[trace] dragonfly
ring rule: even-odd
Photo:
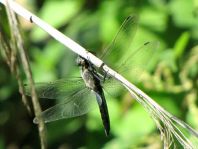
[[[108,76],[108,72],[104,72],[99,70],[92,65],[89,61],[85,59],[80,56],[78,56],[76,61],[81,70],[81,77],[77,78],[65,79],[61,79],[51,82],[47,82],[35,83],[35,86],[38,97],[42,98],[53,99],[59,99],[63,101],[48,109],[42,112],[39,116],[43,119],[45,123],[51,122],[57,120],[75,117],[83,115],[87,113],[98,105],[104,128],[106,136],[109,136],[110,130],[110,121],[107,103],[105,97],[104,90],[105,86],[109,86],[113,82],[114,82],[111,76]],[[137,16],[128,16],[122,24],[115,37],[104,53],[100,56],[104,61],[108,59],[113,55],[120,53],[120,42],[122,42],[124,37],[130,32],[129,40],[125,47],[128,48],[131,44],[133,38],[136,31],[137,25]],[[153,49],[154,47],[152,43],[146,42],[143,46],[139,48],[128,54],[128,58],[116,67],[131,65],[130,59],[134,56],[142,55],[143,51],[147,50],[147,54],[153,54]],[[31,96],[30,91],[30,85],[25,85],[26,94]],[[34,123],[38,123],[38,116],[33,121]]]

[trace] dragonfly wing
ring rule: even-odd
[[[61,119],[70,118],[80,116],[87,113],[88,112],[92,109],[93,109],[97,106],[97,102],[95,98],[96,98],[94,93],[89,90],[88,88],[83,88],[85,89],[80,90],[70,97],[70,99],[66,99],[65,102],[61,103],[58,104],[48,109],[41,113],[40,117],[42,117],[45,123]],[[34,120],[34,123],[38,123],[38,119],[36,117]]]
[[[130,74],[131,78],[138,80],[136,81],[141,80],[141,76],[147,71],[153,70],[152,69],[152,67],[156,64],[158,55],[158,50],[159,42],[154,41],[152,42],[147,42],[140,47],[136,49],[132,49],[130,53],[129,53],[123,58],[124,60],[118,65],[117,70],[120,74],[121,73],[127,72],[127,74]]]
[[[132,77],[136,79],[138,75],[138,79],[139,81],[141,77],[139,77],[147,68],[152,67],[151,64],[152,66],[151,58],[153,60],[157,52],[156,50],[159,43],[157,42],[145,42],[142,46],[138,48],[134,48],[136,44],[133,44],[133,40],[136,32],[137,31],[138,21],[138,17],[136,16],[128,16],[122,24],[115,37],[104,53],[101,57],[107,65],[111,66],[111,67],[117,71],[117,72],[122,73],[127,70],[127,75],[130,71],[130,76],[132,73]],[[100,73],[104,76],[105,75],[109,76],[105,73],[109,72]]]
[[[113,65],[120,58],[124,50],[128,49],[131,45],[137,29],[137,16],[128,16],[124,21],[116,34],[113,40],[110,44],[105,50],[102,56],[101,57],[104,61],[107,64],[111,66],[111,65],[113,61]]]
[[[81,78],[75,78],[73,79],[62,79],[52,82],[39,83],[35,83],[36,92],[38,96],[38,97],[42,98],[55,99],[69,99],[66,97],[72,95],[77,92],[75,91],[81,90],[86,86]],[[26,95],[27,95],[31,96],[30,91],[30,87],[29,85],[25,85],[25,89]]]
[[[125,60],[117,66],[117,72],[123,75],[124,74],[129,75],[124,77],[128,77],[132,78],[134,83],[139,83],[143,77],[145,73],[146,72],[150,71],[150,70],[157,61],[158,52],[157,51],[158,42],[148,42],[139,48],[135,50],[125,58]],[[116,97],[119,90],[124,89],[124,91],[128,91],[124,88],[123,89],[123,84],[114,79],[113,77],[106,75],[106,78],[101,79],[101,82],[104,89],[107,93],[111,95]]]

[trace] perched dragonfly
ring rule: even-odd
[[[101,80],[100,77],[90,62],[83,58],[79,56],[77,59],[77,63],[80,67],[81,65],[81,75],[85,83],[87,88],[91,90],[91,91],[95,93],[97,102],[99,106],[100,111],[102,120],[103,120],[103,124],[105,129],[105,133],[108,137],[110,129],[110,123],[108,110],[107,105],[104,94],[101,84]]]
[[[81,77],[79,78],[65,79],[61,79],[53,82],[41,83],[37,83],[35,84],[38,97],[42,98],[55,99],[61,99],[64,101],[42,112],[40,116],[42,117],[45,123],[61,119],[75,117],[85,114],[98,105],[100,110],[102,120],[106,135],[108,136],[110,131],[110,122],[107,104],[105,98],[103,90],[103,86],[108,83],[111,78],[107,75],[108,73],[99,71],[87,60],[79,56],[78,56],[77,60],[77,64],[81,67]],[[129,31],[132,27],[132,32],[130,32],[130,41],[132,41],[136,28],[137,23],[135,18],[137,17],[129,16],[122,24],[116,36],[106,51],[101,57],[105,59],[110,57],[112,53],[117,54],[120,46],[120,42],[122,42],[123,34],[124,32],[128,34]],[[140,48],[127,55],[131,58],[138,53],[142,56],[142,51],[148,48],[147,53],[152,54],[152,50],[153,46],[152,44],[147,42]],[[132,63],[128,59],[127,57],[127,61],[123,61],[120,65],[121,66],[127,65]],[[30,89],[29,85],[26,85],[26,94],[30,96]],[[34,123],[38,123],[38,118],[34,118]],[[126,49],[130,44],[126,45]]]

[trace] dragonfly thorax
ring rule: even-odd
[[[92,90],[95,91],[97,90],[97,86],[99,86],[99,82],[100,82],[96,76],[97,76],[97,75],[93,67],[90,62],[87,62],[89,61],[85,59],[80,56],[78,56],[76,60],[77,64],[77,65],[81,67],[81,76],[85,83],[86,87],[87,87]]]

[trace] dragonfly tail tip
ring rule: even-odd
[[[105,134],[107,138],[109,135],[109,131],[107,130],[105,130]]]

